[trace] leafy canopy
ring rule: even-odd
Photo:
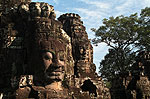
[[[100,63],[100,73],[102,77],[107,79],[110,80],[117,76],[118,74],[123,73],[130,71],[130,68],[135,61],[136,53],[139,51],[144,50],[148,50],[150,47],[150,8],[146,8],[141,11],[140,17],[138,17],[137,13],[131,15],[127,17],[123,16],[123,15],[115,17],[111,17],[108,19],[104,19],[103,21],[103,25],[101,26],[97,29],[92,29],[95,33],[95,38],[91,41],[93,41],[93,44],[98,45],[98,43],[102,43],[103,42],[107,44],[110,49],[109,48],[109,52],[105,57]]]

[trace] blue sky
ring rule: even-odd
[[[104,18],[108,18],[112,16],[114,16],[115,17],[120,15],[129,16],[130,14],[137,13],[135,12],[140,13],[141,9],[143,9],[146,7],[150,7],[150,0],[31,0],[34,2],[46,2],[54,6],[55,14],[56,12],[56,17],[58,17],[62,14],[69,13],[76,13],[80,15],[83,22],[89,37],[89,39],[92,39],[94,37],[94,33],[91,30],[91,28],[98,28],[101,24],[102,26],[102,21]],[[108,48],[104,43],[100,44],[98,45],[100,46],[93,46],[94,48],[94,63],[95,63],[97,67],[97,72],[98,70],[99,64],[102,59],[103,59],[107,52]]]

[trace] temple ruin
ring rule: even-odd
[[[103,80],[96,72],[96,67],[93,61],[93,48],[87,34],[86,29],[79,15],[74,13],[68,13],[61,15],[57,20],[56,17],[55,11],[53,6],[47,3],[41,2],[31,2],[31,0],[1,0],[0,3],[0,71],[0,99],[149,99],[150,97],[150,81],[149,83],[150,76],[149,72],[150,56],[149,52],[141,52],[137,57],[132,67],[132,71],[125,73],[119,74],[117,78],[113,79],[111,88],[109,89],[105,86],[105,82]]]
[[[43,2],[31,2],[31,0],[2,0],[0,3],[0,70],[1,68],[0,77],[0,94],[3,99],[67,99],[110,99],[109,89],[105,87],[104,81],[102,79],[96,72],[96,67],[93,61],[93,48],[89,39],[79,15],[72,13],[67,13],[60,16],[57,21],[53,6]]]

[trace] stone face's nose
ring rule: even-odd
[[[56,65],[60,66],[64,66],[65,65],[64,61],[58,60],[57,59]]]
[[[59,72],[64,71],[64,65],[59,63],[52,63],[49,67],[48,69],[52,72],[54,71],[58,71]]]

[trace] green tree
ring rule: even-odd
[[[140,48],[140,50],[145,50],[149,51],[150,47],[150,8],[149,7],[145,7],[147,8],[141,10],[141,13],[139,19],[139,25],[140,27],[139,32],[139,36],[137,46],[141,47]]]
[[[108,79],[106,80],[110,81],[114,78],[118,76],[119,73],[124,74],[129,71],[130,71],[131,67],[134,62],[135,54],[134,52],[129,51],[129,49],[127,49],[120,51],[119,52],[113,49],[109,49],[109,53],[105,56],[104,61],[103,59],[100,63],[100,69],[99,73],[100,72],[102,77]]]
[[[102,77],[107,79],[110,80],[115,77],[119,74],[125,72],[129,71],[131,67],[135,60],[135,55],[136,57],[137,52],[145,51],[149,51],[150,47],[150,9],[149,7],[145,7],[147,8],[141,10],[140,16],[138,17],[137,13],[133,14],[127,17],[123,16],[123,15],[115,17],[111,17],[108,19],[104,19],[103,21],[103,25],[101,26],[97,29],[91,29],[95,32],[95,36],[96,36],[93,40],[93,44],[98,45],[96,44],[101,43],[103,42],[107,44],[110,49],[109,48],[109,52],[105,57],[100,63],[100,73]]]
[[[102,77],[107,79],[110,80],[116,76],[118,74],[124,72],[129,71],[129,68],[132,64],[134,62],[135,52],[134,52],[136,47],[138,47],[134,44],[138,43],[137,41],[139,37],[138,33],[139,29],[139,20],[137,14],[138,13],[136,13],[131,15],[128,17],[126,17],[122,15],[115,18],[113,17],[108,18],[110,19],[104,19],[103,22],[103,26],[101,26],[96,30],[97,29],[92,29],[95,33],[96,38],[94,40],[93,38],[93,43],[96,44],[103,42],[107,44],[110,49],[109,48],[109,53],[105,56],[104,60],[101,61],[100,66],[100,73]]]

